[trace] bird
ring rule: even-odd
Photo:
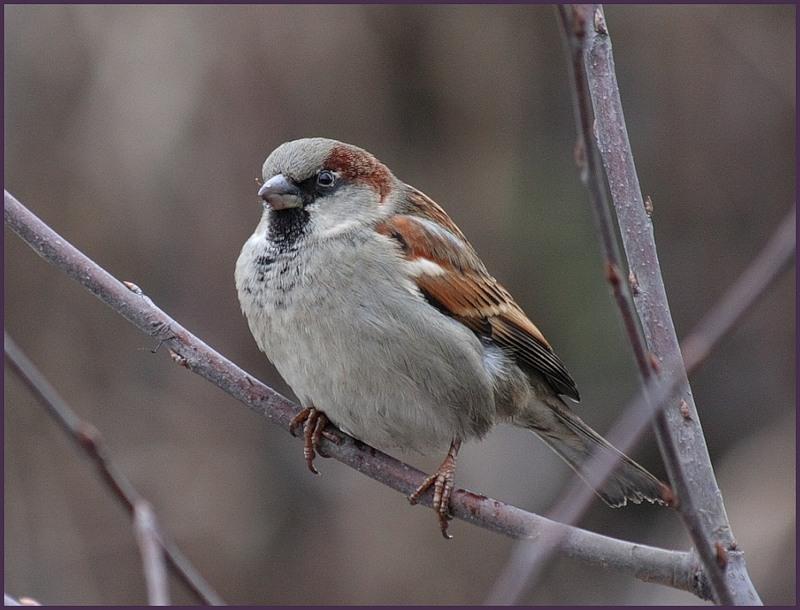
[[[488,270],[457,225],[432,198],[396,177],[384,163],[362,148],[331,139],[315,137],[284,142],[265,158],[258,195],[264,208],[254,233],[245,241],[235,266],[235,283],[241,307],[255,341],[299,399],[302,409],[289,425],[293,435],[302,427],[305,461],[312,472],[322,436],[335,438],[331,425],[365,443],[383,449],[400,448],[424,453],[446,452],[442,463],[408,498],[414,504],[433,487],[433,505],[442,535],[447,539],[457,457],[463,442],[482,439],[496,424],[505,423],[533,431],[585,480],[585,462],[595,452],[615,454],[619,466],[595,492],[610,507],[646,501],[670,506],[675,502],[671,488],[620,452],[576,415],[570,403],[581,400],[576,384],[542,332]]]

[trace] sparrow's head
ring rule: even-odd
[[[265,161],[262,171],[263,183],[258,192],[269,212],[272,226],[277,230],[288,230],[321,236],[336,234],[361,225],[372,223],[386,215],[389,211],[383,209],[398,182],[389,169],[368,152],[355,146],[324,138],[307,138],[284,143],[274,150]]]

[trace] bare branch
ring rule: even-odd
[[[710,461],[670,313],[657,256],[651,222],[642,197],[626,129],[615,73],[609,33],[601,5],[575,5],[559,9],[571,54],[579,136],[584,149],[582,175],[589,188],[599,225],[608,274],[645,387],[651,410],[653,403],[651,377],[666,385],[674,376],[677,380],[682,409],[665,409],[655,412],[655,429],[659,447],[679,501],[679,512],[701,559],[717,602],[725,604],[752,604],[761,602],[747,574],[742,553],[736,553],[724,569],[717,561],[717,546],[733,552],[736,548]],[[622,240],[637,287],[634,303],[643,328],[639,327],[619,272],[619,256],[608,240],[610,209],[605,192],[605,179],[597,159],[602,160],[619,223]]]
[[[207,379],[253,410],[288,432],[290,420],[301,410],[298,406],[243,371],[186,330],[156,306],[141,291],[128,288],[72,246],[28,210],[6,191],[4,199],[6,224],[46,260],[75,279],[146,334],[156,337],[175,354],[181,365]],[[568,556],[652,582],[675,587],[705,598],[707,588],[694,554],[660,549],[617,540],[571,526],[567,526],[478,494],[459,489],[452,495],[451,506],[454,516],[487,529],[518,539],[538,539],[550,532],[563,537],[560,552]],[[326,454],[370,477],[404,494],[410,494],[425,479],[422,472],[344,434],[338,444],[323,438],[322,447]],[[421,504],[431,507],[432,493],[422,495]]]
[[[796,248],[795,235],[796,212],[793,207],[757,257],[744,271],[724,295],[696,325],[683,342],[684,359],[689,373],[697,369],[725,336],[735,329],[738,321],[791,263]],[[536,545],[522,543],[516,546],[511,556],[497,578],[487,599],[487,605],[505,605],[519,601],[524,591],[533,588],[549,558],[556,549],[560,540],[554,537],[548,540],[539,540]],[[623,452],[629,451],[651,423],[655,412],[649,408],[643,388],[628,405],[607,436],[609,440]],[[567,524],[575,524],[585,512],[594,498],[593,490],[581,480],[575,480],[555,502],[549,513],[554,520]],[[594,456],[586,465],[586,480],[594,487],[600,486],[613,471],[617,463],[613,456],[602,453]],[[673,379],[671,383],[658,385],[653,394],[652,402],[659,410],[670,404],[681,404],[675,399],[679,379]],[[728,556],[737,555],[741,551],[728,551]],[[682,413],[682,417],[689,417],[688,413]]]
[[[25,355],[7,333],[3,333],[6,360],[67,434],[87,455],[94,463],[104,482],[132,516],[136,505],[145,501],[121,471],[117,469],[108,452],[99,431],[91,424],[81,419],[60,396],[37,368]],[[222,600],[172,541],[162,534],[159,539],[171,567],[179,579],[204,603],[210,605],[225,605]]]
[[[732,329],[741,316],[750,308],[782,271],[791,264],[796,248],[796,203],[783,220],[762,251],[742,274],[734,285],[726,292],[719,305],[703,319],[684,340],[681,344],[681,351],[687,372],[692,372],[703,363],[717,342]]]
[[[157,522],[151,506],[147,502],[139,501],[134,505],[134,526],[143,564],[143,571],[147,587],[149,606],[169,606],[169,601],[166,567],[164,563],[164,557],[160,539],[160,534]]]

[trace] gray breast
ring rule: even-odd
[[[300,239],[294,252],[275,252],[264,241],[249,254],[255,278],[242,306],[257,342],[306,407],[312,404],[326,412],[332,421],[361,440],[382,447],[401,446],[423,450],[433,447],[445,447],[455,435],[465,439],[484,434],[494,420],[494,403],[491,380],[483,364],[483,346],[469,330],[432,308],[403,276],[398,256],[368,235],[353,235],[309,248]]]

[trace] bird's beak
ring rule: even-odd
[[[300,208],[303,204],[302,193],[297,186],[284,176],[281,173],[271,178],[260,187],[258,194],[272,210],[282,210],[292,208]]]

